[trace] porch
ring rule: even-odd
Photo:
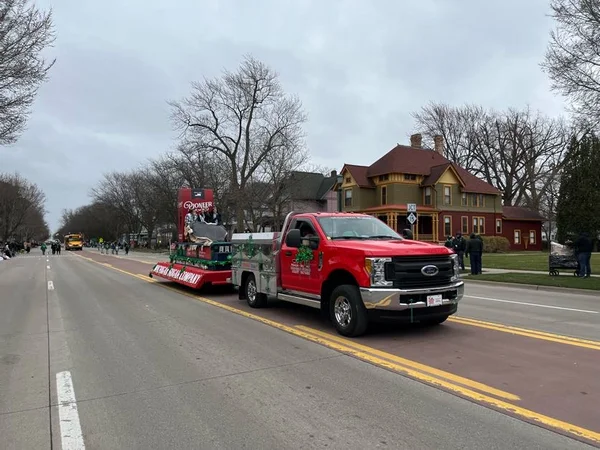
[[[438,212],[430,207],[417,207],[417,221],[412,227],[407,218],[409,214],[405,205],[389,205],[389,206],[369,208],[361,212],[376,217],[385,223],[396,232],[401,233],[403,229],[409,228],[413,231],[414,239],[417,240],[432,242],[440,242],[439,237],[439,221]]]

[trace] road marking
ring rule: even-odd
[[[296,328],[320,336],[324,338],[372,355],[376,357],[382,358],[414,370],[443,379],[449,380],[467,387],[476,390],[509,400],[517,401],[521,400],[519,396],[503,391],[481,383],[420,363],[400,357],[396,355],[378,350],[341,337],[310,328],[299,324]]]
[[[300,325],[295,328],[320,337],[325,341],[323,345],[352,355],[362,360],[367,361],[377,366],[406,373],[412,378],[448,389],[460,395],[494,407],[505,412],[514,414],[524,419],[537,423],[596,442],[600,444],[600,433],[577,426],[518,406],[462,387],[451,383],[447,383],[442,380],[404,366],[399,364],[395,364],[384,359],[372,356],[374,349],[331,335]],[[346,345],[336,343],[341,341],[347,341]],[[366,351],[357,350],[360,347],[364,347]]]
[[[50,267],[51,266],[47,265],[47,269],[50,269]]]
[[[565,307],[554,306],[550,305],[545,305],[533,303],[515,301],[483,297],[474,296],[468,295],[463,296],[467,298],[479,299],[480,300],[497,302],[521,305],[552,309],[568,311],[587,313],[594,314],[600,314],[600,311],[584,310]]]
[[[64,371],[56,374],[58,405],[62,447],[63,450],[84,450],[85,448],[79,417],[76,400],[70,371]]]
[[[589,340],[535,330],[522,328],[490,322],[482,321],[475,319],[453,316],[448,319],[449,321],[466,325],[478,327],[532,338],[590,349],[595,350],[600,350],[600,341]]]
[[[54,286],[53,281],[49,281],[47,282],[48,286],[48,290],[54,290]]]
[[[265,324],[294,335],[330,348],[339,352],[352,355],[359,359],[370,362],[375,365],[397,372],[407,373],[411,377],[435,386],[442,387],[459,395],[482,403],[503,412],[517,416],[525,420],[564,432],[593,442],[600,443],[600,433],[559,420],[515,405],[506,401],[497,399],[446,381],[408,367],[368,354],[376,349],[370,349],[369,353],[360,351],[353,347],[341,344],[332,339],[323,337],[304,330],[300,326],[292,327],[236,308],[195,294],[177,289],[162,283],[156,283],[161,287],[208,304]],[[152,280],[141,275],[125,271],[114,267],[109,268],[146,281]],[[103,265],[103,263],[83,257],[97,264]],[[568,343],[565,339],[562,343]],[[430,369],[437,369],[427,366]],[[538,337],[531,333],[533,337]]]

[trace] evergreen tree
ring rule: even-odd
[[[564,242],[568,236],[582,232],[588,232],[593,239],[600,233],[600,138],[594,134],[588,134],[580,140],[572,138],[568,151],[561,179],[561,184],[557,209],[557,237],[560,242]]]

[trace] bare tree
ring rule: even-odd
[[[596,0],[551,0],[552,17],[558,22],[555,30],[551,32],[549,45],[542,66],[552,80],[552,88],[567,97],[571,102],[574,112],[582,119],[594,126],[600,125],[600,2]]]
[[[527,204],[535,209],[539,209],[549,185],[548,180],[556,178],[562,166],[570,131],[563,119],[555,119],[544,116],[527,108],[521,110],[511,109],[499,112],[471,105],[460,107],[452,107],[442,104],[430,104],[414,115],[418,127],[425,130],[430,140],[436,133],[448,139],[445,143],[448,158],[503,191],[503,200],[505,205],[518,205]]]
[[[48,62],[43,59],[41,55],[42,51],[51,45],[55,38],[51,12],[42,12],[27,0],[5,0],[0,3],[0,144],[4,145],[14,143],[25,128],[30,109],[39,87],[47,78],[54,61]]]
[[[113,172],[104,175],[103,180],[95,187],[91,191],[91,196],[95,202],[102,204],[118,214],[119,222],[125,225],[127,233],[139,233],[141,221],[139,211],[136,204],[134,195],[132,193],[131,178],[128,173]]]
[[[102,238],[109,241],[116,240],[121,234],[123,230],[122,218],[116,210],[110,206],[102,203],[94,203],[72,210],[63,210],[60,227],[57,234],[63,235],[73,232],[82,232],[87,239],[97,239]]]
[[[0,174],[0,238],[5,241],[14,237],[27,220],[36,209],[43,218],[44,211],[45,195],[38,186],[26,180],[18,174]]]
[[[467,105],[457,108],[441,103],[430,102],[418,112],[412,114],[419,131],[424,133],[427,142],[432,145],[434,135],[442,135],[445,145],[445,156],[452,161],[469,171],[477,171],[478,167],[475,157],[477,153],[477,130],[481,124],[487,120],[487,113],[481,106],[473,105]]]
[[[195,149],[206,154],[215,155],[224,163],[228,176],[228,199],[234,206],[236,221],[240,226],[244,222],[245,190],[254,175],[271,153],[283,147],[297,150],[303,147],[302,125],[307,120],[298,98],[285,95],[276,73],[263,63],[247,56],[237,72],[225,71],[219,79],[206,79],[202,82],[193,83],[193,93],[181,102],[169,102],[173,109],[172,118],[175,127],[182,131],[187,141],[195,143]]]
[[[17,229],[15,233],[16,240],[25,242],[33,240],[38,241],[42,241],[48,238],[50,234],[49,226],[45,220],[43,208],[31,208],[26,214],[22,224]]]

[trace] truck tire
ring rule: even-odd
[[[341,285],[333,290],[329,304],[330,306],[330,317],[338,333],[344,336],[351,337],[356,337],[365,333],[368,327],[368,318],[367,311],[362,301],[358,287],[353,285]]]
[[[246,278],[244,285],[244,295],[246,299],[249,306],[253,308],[263,308],[267,306],[267,294],[257,292],[257,286],[254,274],[250,273]]]

